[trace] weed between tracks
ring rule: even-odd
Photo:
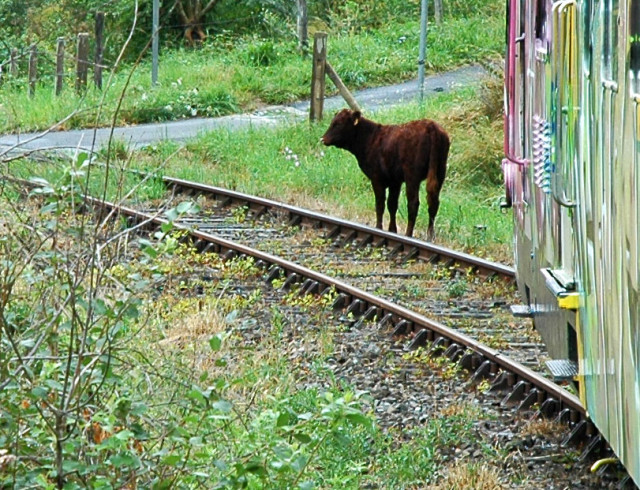
[[[414,432],[408,441],[399,444],[400,434],[388,433],[376,425],[375,417],[365,408],[367,395],[342,381],[338,382],[324,366],[324,361],[334,353],[335,332],[343,331],[335,322],[330,306],[335,296],[300,296],[295,289],[279,297],[261,283],[261,275],[250,260],[222,261],[214,256],[193,254],[180,246],[171,258],[158,260],[160,268],[188,272],[197,278],[205,269],[208,281],[185,279],[179,281],[163,280],[162,294],[149,297],[148,325],[139,341],[150,361],[160,372],[154,390],[156,404],[170,383],[159,381],[180,375],[186,401],[180,408],[198,413],[197,419],[180,425],[186,439],[198,439],[200,445],[189,464],[201,468],[195,473],[202,473],[207,466],[208,478],[244,478],[255,483],[288,486],[296,480],[320,487],[378,485],[419,486],[439,478],[443,455],[472,435],[472,421],[480,415],[476,410],[460,410],[442,414]],[[217,433],[216,443],[200,441],[198,433]],[[131,266],[134,275],[139,272],[134,261]],[[236,468],[243,460],[245,465],[241,472]],[[273,287],[281,287],[281,280],[275,280]],[[165,393],[176,397],[173,387]],[[212,461],[218,470],[212,469],[207,463]],[[173,443],[175,452],[181,445]],[[439,361],[433,364],[439,370]]]
[[[299,296],[296,289],[279,296],[263,282],[262,273],[251,260],[237,259],[225,262],[210,253],[201,255],[181,243],[169,227],[149,238],[125,243],[97,234],[96,239],[106,247],[93,267],[109,281],[93,302],[97,313],[118,305],[117,294],[130,298],[116,310],[109,309],[98,320],[111,333],[101,342],[90,322],[87,333],[100,357],[87,357],[103,363],[86,381],[92,390],[79,392],[78,412],[68,412],[74,423],[62,425],[65,444],[61,447],[63,479],[71,486],[177,485],[282,488],[341,487],[420,488],[453,478],[452,464],[469,467],[469,478],[479,478],[486,460],[503,461],[509,453],[496,450],[477,425],[482,421],[493,423],[493,415],[480,412],[467,389],[455,396],[472,398],[449,409],[451,399],[437,399],[432,405],[420,403],[420,424],[403,426],[408,404],[375,393],[383,379],[394,390],[415,385],[416,393],[441,391],[438,382],[455,389],[455,368],[443,361],[416,359],[422,373],[407,385],[402,359],[390,353],[378,353],[389,341],[377,347],[347,320],[338,321],[329,307],[332,297]],[[4,341],[0,367],[13,379],[10,389],[0,391],[0,405],[5,423],[0,428],[3,457],[0,478],[4,484],[49,484],[58,477],[49,441],[58,437],[46,427],[56,417],[57,401],[65,395],[64,375],[68,360],[51,348],[79,349],[65,321],[55,329],[33,330],[31,323],[47,310],[31,309],[36,292],[28,287],[33,273],[48,273],[47,263],[66,267],[62,257],[87,260],[86,247],[72,247],[77,228],[68,211],[73,203],[65,192],[52,189],[52,200],[40,209],[35,199],[19,209],[35,211],[28,228],[41,230],[50,251],[39,255],[26,275],[8,276],[3,268],[3,287],[15,280],[8,302],[3,304],[3,339],[10,338],[24,351],[33,349],[41,331],[49,339],[35,348],[39,361],[30,367],[28,379],[14,367],[17,361]],[[28,241],[15,241],[18,225],[13,225],[2,237],[4,266],[38,234],[23,235]],[[92,283],[89,277],[76,284],[77,319],[85,318],[84,288]],[[335,366],[352,358],[359,369],[371,365],[373,371],[336,375]],[[2,194],[3,209],[11,212],[15,193]],[[509,482],[513,472],[501,473],[496,485]],[[26,424],[34,428],[25,442],[20,435]],[[57,282],[38,282],[58,292]],[[336,353],[356,349],[341,361]],[[106,251],[112,248],[111,261],[104,262]],[[119,223],[112,233],[122,231]]]

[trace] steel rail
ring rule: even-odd
[[[510,396],[529,406],[536,403],[549,405],[547,411],[558,413],[572,411],[571,421],[578,422],[576,415],[585,423],[586,413],[579,399],[559,386],[512,359],[464,334],[410,310],[373,295],[340,280],[312,270],[284,259],[220,237],[174,223],[175,228],[188,232],[185,239],[189,238],[200,252],[212,251],[229,258],[240,255],[253,257],[257,263],[269,267],[268,279],[272,281],[282,274],[286,276],[284,287],[304,280],[300,293],[321,293],[320,287],[335,289],[339,294],[335,307],[345,307],[355,315],[367,320],[375,317],[380,318],[380,324],[394,323],[394,333],[416,332],[412,346],[424,345],[427,341],[433,342],[432,352],[442,352],[474,373],[476,378],[493,378],[495,387],[500,390],[513,390]],[[200,191],[255,206],[280,209],[302,218],[356,230],[363,233],[377,235],[387,245],[394,243],[416,247],[422,246],[436,255],[453,253],[454,257],[469,258],[481,266],[485,261],[424,242],[350,222],[337,219],[285,204],[236,192],[177,179],[163,178],[170,185],[181,186],[192,191]],[[85,203],[115,212],[137,223],[141,228],[158,227],[170,223],[168,219],[84,195]],[[32,188],[37,184],[21,179],[3,178]],[[508,267],[496,264],[499,270],[510,271]],[[498,373],[498,367],[503,369],[504,373]]]
[[[215,252],[226,258],[241,256],[253,257],[257,264],[268,270],[267,280],[272,281],[279,277],[285,278],[283,287],[302,283],[299,293],[321,293],[333,288],[339,294],[334,307],[345,308],[355,316],[364,319],[380,318],[379,325],[394,324],[394,333],[416,332],[412,345],[416,347],[427,340],[433,342],[431,351],[440,351],[460,362],[463,366],[472,371],[477,379],[490,378],[514,388],[521,386],[523,401],[531,397],[528,406],[538,403],[543,405],[547,402],[548,409],[553,413],[559,413],[568,409],[573,412],[572,421],[576,421],[575,414],[582,420],[587,416],[579,398],[530,369],[507,357],[499,351],[482,344],[470,337],[422,315],[373,295],[342,281],[265,252],[174,223],[176,229],[188,232],[183,240],[189,240],[201,252]],[[116,211],[142,228],[159,227],[168,223],[167,219],[88,197],[88,202]],[[503,370],[511,376],[498,376],[498,367]]]
[[[376,246],[385,246],[394,250],[407,252],[414,258],[429,261],[445,260],[471,268],[480,274],[486,276],[497,276],[513,281],[515,277],[515,270],[511,267],[494,262],[481,259],[465,253],[456,251],[427,242],[330,216],[272,200],[204,184],[164,176],[163,180],[167,186],[174,188],[177,192],[203,194],[220,198],[230,204],[234,203],[248,205],[251,210],[261,213],[268,209],[275,209],[288,214],[292,225],[305,223],[318,224],[329,230],[329,236],[347,233],[355,233],[354,239],[366,240]]]
[[[585,439],[590,440],[580,458],[583,459],[606,443],[590,420],[578,397],[495,349],[489,347],[464,334],[408,309],[373,295],[337,279],[312,270],[279,257],[200,231],[174,223],[175,228],[186,232],[182,238],[183,242],[190,241],[200,253],[215,252],[227,259],[239,256],[254,257],[257,266],[265,268],[267,281],[272,282],[278,278],[284,278],[283,287],[288,288],[293,284],[301,284],[299,294],[324,294],[331,289],[339,293],[334,303],[334,309],[343,309],[359,318],[358,322],[375,319],[380,319],[377,323],[380,328],[390,323],[393,328],[393,336],[414,333],[409,349],[425,346],[430,341],[430,355],[444,355],[471,373],[470,384],[485,379],[491,380],[491,391],[507,393],[501,404],[508,406],[516,406],[520,409],[529,409],[536,404],[540,407],[536,414],[549,418],[555,416],[558,421],[568,424],[570,432],[563,442],[563,446]],[[85,202],[122,216],[136,226],[136,230],[154,229],[168,223],[167,219],[97,199],[84,196]],[[367,232],[371,231],[382,237],[408,243],[414,240],[362,226],[356,225]],[[26,187],[34,187],[33,183],[20,179],[2,178],[16,182],[24,182]],[[274,203],[284,209],[296,211],[295,207]],[[270,201],[261,199],[255,199],[261,203]],[[342,221],[330,219],[333,224]]]

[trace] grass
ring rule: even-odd
[[[330,302],[290,294],[282,302],[266,301],[267,291],[234,288],[234,279],[258,274],[252,263],[241,260],[226,262],[212,256],[194,254],[169,237],[157,247],[162,253],[119,262],[107,274],[130,293],[145,291],[141,324],[119,323],[127,350],[113,360],[114,388],[99,401],[99,408],[78,418],[80,427],[64,444],[77,440],[80,451],[69,450],[69,460],[80,459],[92,448],[83,482],[118,487],[141,485],[197,487],[217,482],[230,487],[287,488],[359,488],[369,485],[391,488],[419,488],[439,482],[451,448],[477,440],[472,424],[481,414],[467,406],[445,411],[414,430],[408,442],[371,424],[366,397],[333,377],[325,366],[341,328],[329,329]],[[317,144],[327,122],[235,131],[216,130],[181,147],[170,142],[134,152],[118,141],[112,154],[98,154],[96,163],[112,162],[261,195],[367,223],[373,223],[373,198],[369,184],[349,154]],[[116,120],[117,124],[226,114],[307,96],[309,60],[300,58],[291,43],[262,39],[219,38],[199,51],[163,52],[160,86],[151,90],[147,65],[137,69]],[[376,119],[387,124],[425,116],[440,121],[452,135],[453,145],[437,226],[440,243],[499,259],[510,257],[511,219],[499,212],[501,141],[491,91],[464,89],[416,104],[376,114]],[[365,30],[331,33],[329,52],[331,61],[352,89],[414,77],[417,54],[417,23],[411,20]],[[42,85],[32,100],[10,81],[0,89],[0,131],[43,129],[78,108],[79,114],[64,124],[63,128],[108,124],[129,68],[119,71],[105,94],[103,117],[95,116],[101,95],[91,89],[80,99],[69,93],[55,100]],[[502,49],[502,17],[485,12],[449,19],[440,27],[430,29],[428,71],[439,71],[482,60]],[[15,175],[44,177],[67,187],[91,168],[90,192],[99,193],[107,182],[106,196],[114,200],[138,186],[131,200],[147,202],[161,198],[165,189],[157,179],[139,185],[139,178],[112,168],[108,177],[81,156],[75,161],[14,161],[1,169]],[[489,481],[491,468],[468,466],[459,479],[452,470],[450,483]],[[35,448],[46,456],[51,434],[31,430]],[[106,441],[91,440],[81,427],[97,424]],[[24,457],[24,468],[45,473],[37,464],[40,453]],[[304,355],[287,356],[288,340],[295,336]],[[422,235],[427,221],[424,194],[416,234]],[[17,407],[24,396],[5,392],[5,407]],[[303,383],[310,374],[322,377],[322,389]],[[300,310],[313,319],[313,327],[299,320]],[[399,223],[404,226],[406,207],[403,196]],[[199,270],[215,279],[197,280]],[[198,297],[189,293],[194,286],[202,290]],[[118,479],[130,473],[134,481]],[[0,194],[11,201],[16,195]],[[444,372],[449,366],[434,366]]]
[[[61,124],[61,129],[110,125],[121,94],[125,94],[115,121],[118,125],[204,116],[208,117],[253,110],[267,104],[280,104],[309,97],[310,58],[299,56],[294,39],[263,39],[252,37],[231,37],[221,34],[198,50],[181,49],[163,52],[160,61],[159,86],[150,86],[150,65],[146,61],[135,69],[131,66],[120,67],[101,92],[91,87],[82,97],[74,95],[72,86],[66,86],[63,97],[53,97],[52,81],[41,82],[33,98],[28,97],[25,79],[9,80],[0,87],[0,133],[45,129],[75,112],[74,116]],[[337,29],[329,32],[328,59],[351,90],[415,78],[417,69],[419,25],[416,18],[405,18],[373,27],[346,31]],[[427,72],[440,72],[464,65],[481,62],[503,52],[503,15],[500,8],[481,9],[459,17],[449,17],[439,26],[429,26]],[[488,6],[502,5],[492,0]],[[70,71],[68,79],[74,80]],[[131,71],[131,81],[126,84]]]
[[[136,153],[134,166],[146,170],[155,169],[171,155],[164,168],[166,174],[189,180],[194,180],[307,207],[369,224],[374,224],[373,194],[369,182],[359,169],[354,158],[343,150],[324,147],[318,142],[326,127],[326,123],[285,125],[274,128],[255,128],[244,131],[217,130],[203,135],[180,149],[174,143],[167,143]],[[500,211],[499,203],[503,194],[500,171],[502,148],[500,121],[486,115],[488,110],[482,95],[486,89],[463,89],[428,99],[423,106],[410,105],[377,113],[376,120],[385,123],[393,123],[426,116],[439,121],[449,131],[452,141],[447,178],[441,196],[441,206],[436,223],[439,242],[497,260],[510,261],[511,218]],[[425,225],[428,221],[426,201],[423,189],[418,220],[417,236],[425,236]],[[406,199],[402,194],[399,209],[399,221],[402,231],[406,223]],[[203,164],[193,165],[194,160]]]
[[[207,473],[210,482],[232,473],[230,461],[242,461],[245,455],[253,453],[256,464],[266,464],[271,476],[257,473],[247,479],[254,488],[264,488],[265,478],[275,487],[290,488],[291,476],[279,470],[287,461],[297,469],[296,455],[306,454],[322,438],[304,477],[304,481],[313,482],[317,488],[359,488],[370,485],[386,488],[419,488],[440,480],[444,463],[451,449],[478,439],[473,424],[481,415],[473,405],[459,404],[453,409],[447,407],[421,425],[402,435],[384,431],[375,425],[344,423],[374,416],[364,412],[365,398],[359,398],[354,387],[335,380],[322,366],[335,350],[333,334],[340,330],[331,323],[331,302],[316,296],[299,297],[294,291],[278,304],[267,299],[268,293],[233,288],[240,269],[246,278],[261,276],[250,260],[242,259],[226,263],[216,256],[195,255],[182,246],[173,256],[154,259],[161,268],[170,271],[160,295],[154,294],[147,304],[149,326],[140,338],[132,339],[133,350],[144,350],[147,362],[156,366],[158,378],[154,383],[154,400],[163,408],[163,396],[178,394],[164,391],[163,369],[178,370],[186,386],[216,386],[217,395],[234,406],[234,418],[226,417],[205,404],[199,410],[200,416],[182,424],[184,442],[172,438],[169,453],[178,450],[195,430],[189,441],[198,440],[197,434],[218,434],[213,440],[199,448],[189,462],[193,474]],[[171,280],[182,271],[190,271],[196,278],[203,265],[217,279],[207,283],[200,298],[179,299],[178,293],[193,284],[191,279]],[[340,422],[320,415],[346,410],[347,405],[359,411],[348,412],[353,418]],[[147,270],[132,260],[119,271],[119,275]],[[304,386],[307,373],[305,366],[312,366],[314,386],[318,386],[318,376],[324,389]],[[208,344],[212,334],[224,338],[219,350],[212,352]],[[284,339],[296,338],[291,351]],[[194,302],[200,302],[199,312],[194,314]],[[301,309],[307,315],[301,324],[299,316]],[[255,302],[246,303],[249,296]]]
[[[298,205],[372,225],[374,221],[374,201],[369,182],[359,169],[353,156],[343,150],[325,147],[318,142],[328,124],[324,122],[316,124],[284,124],[274,127],[256,127],[245,130],[219,129],[202,135],[182,146],[168,141],[145,149],[132,151],[119,141],[113,146],[111,157],[117,164],[228,188]],[[480,89],[466,88],[427,99],[422,106],[415,104],[376,113],[375,120],[385,123],[395,123],[426,116],[439,121],[449,132],[452,140],[447,177],[441,195],[441,204],[436,224],[438,243],[498,261],[511,262],[512,223],[509,214],[501,212],[499,205],[503,192],[499,162],[502,156],[501,121],[495,118],[495,105],[501,105],[490,95],[500,90],[493,77]],[[23,176],[37,172],[44,178],[59,179],[59,171],[49,164],[40,167],[13,162],[12,169]],[[164,189],[159,180],[151,179],[143,183],[133,197],[137,201],[161,198]],[[140,182],[137,177],[112,171],[109,180],[109,198],[116,199],[122,179],[127,190]],[[415,236],[425,238],[428,219],[424,183]],[[406,200],[403,193],[401,197],[398,218],[401,233],[406,225]],[[94,169],[93,193],[102,187],[100,170]],[[103,151],[95,161],[106,162],[107,153]]]

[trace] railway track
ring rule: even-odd
[[[509,312],[509,305],[515,298],[513,286],[515,272],[509,267],[431,244],[279,203],[227,190],[173,179],[164,178],[169,188],[166,200],[194,199],[202,208],[197,215],[179,219],[181,225],[265,251],[341,279],[358,288],[432,318],[440,318],[444,325],[451,326],[468,334],[477,341],[490,340],[490,344],[524,365],[541,372],[545,351],[544,346],[526,321],[515,320]],[[157,209],[141,209],[152,215]],[[416,346],[423,340],[418,337]]]
[[[478,327],[471,327],[469,334],[446,323],[459,325],[461,319],[474,318],[485,324],[508,306],[502,298],[488,297],[462,306],[450,295],[439,304],[437,300],[423,306],[425,290],[398,299],[395,295],[400,288],[411,289],[409,282],[423,283],[439,275],[450,281],[458,276],[464,276],[470,288],[479,290],[498,284],[502,289],[512,286],[514,274],[512,269],[430,244],[274,202],[222,189],[165,178],[165,184],[174,200],[188,198],[200,203],[201,210],[197,215],[174,221],[174,225],[185,232],[180,239],[201,253],[214,252],[228,259],[250,256],[264,273],[265,280],[286,290],[296,289],[297,295],[337,293],[333,306],[351,332],[362,332],[365,325],[372,326],[382,339],[394,339],[395,351],[407,352],[427,348],[429,356],[445,358],[469,372],[468,384],[488,383],[492,392],[499,394],[502,407],[528,410],[566,423],[571,430],[563,443],[580,442],[585,449],[581,458],[586,459],[595,454],[606,454],[606,445],[589,421],[577,397],[549,380],[538,370],[539,360],[532,360],[530,348],[539,353],[540,345],[537,341],[522,342],[523,329],[508,339],[501,333],[504,348],[494,348],[481,341]],[[140,231],[150,234],[168,222],[157,209],[122,207],[88,198],[93,206],[106,207],[124,218]],[[428,292],[441,297],[445,286],[436,285]],[[486,339],[497,335],[485,329]],[[449,320],[445,322],[433,320],[433,315]],[[361,262],[359,269],[354,267],[354,262]]]

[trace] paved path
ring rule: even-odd
[[[160,123],[155,123],[115,128],[113,137],[134,147],[146,146],[165,140],[183,142],[204,132],[219,128],[231,129],[269,125],[308,117],[309,100],[288,105],[268,107],[252,114],[227,116],[216,118],[198,118]],[[10,151],[67,149],[72,150],[78,148],[89,150],[103,146],[108,140],[111,131],[109,127],[95,130],[90,129],[43,133],[30,133],[0,136],[0,157]],[[417,79],[408,82],[388,87],[373,88],[355,92],[354,96],[363,109],[369,112],[417,100],[419,93]],[[425,96],[440,92],[448,91],[457,86],[478,84],[485,71],[477,65],[425,78],[424,90]],[[326,98],[324,108],[325,114],[331,114],[336,110],[347,105],[340,96]]]

